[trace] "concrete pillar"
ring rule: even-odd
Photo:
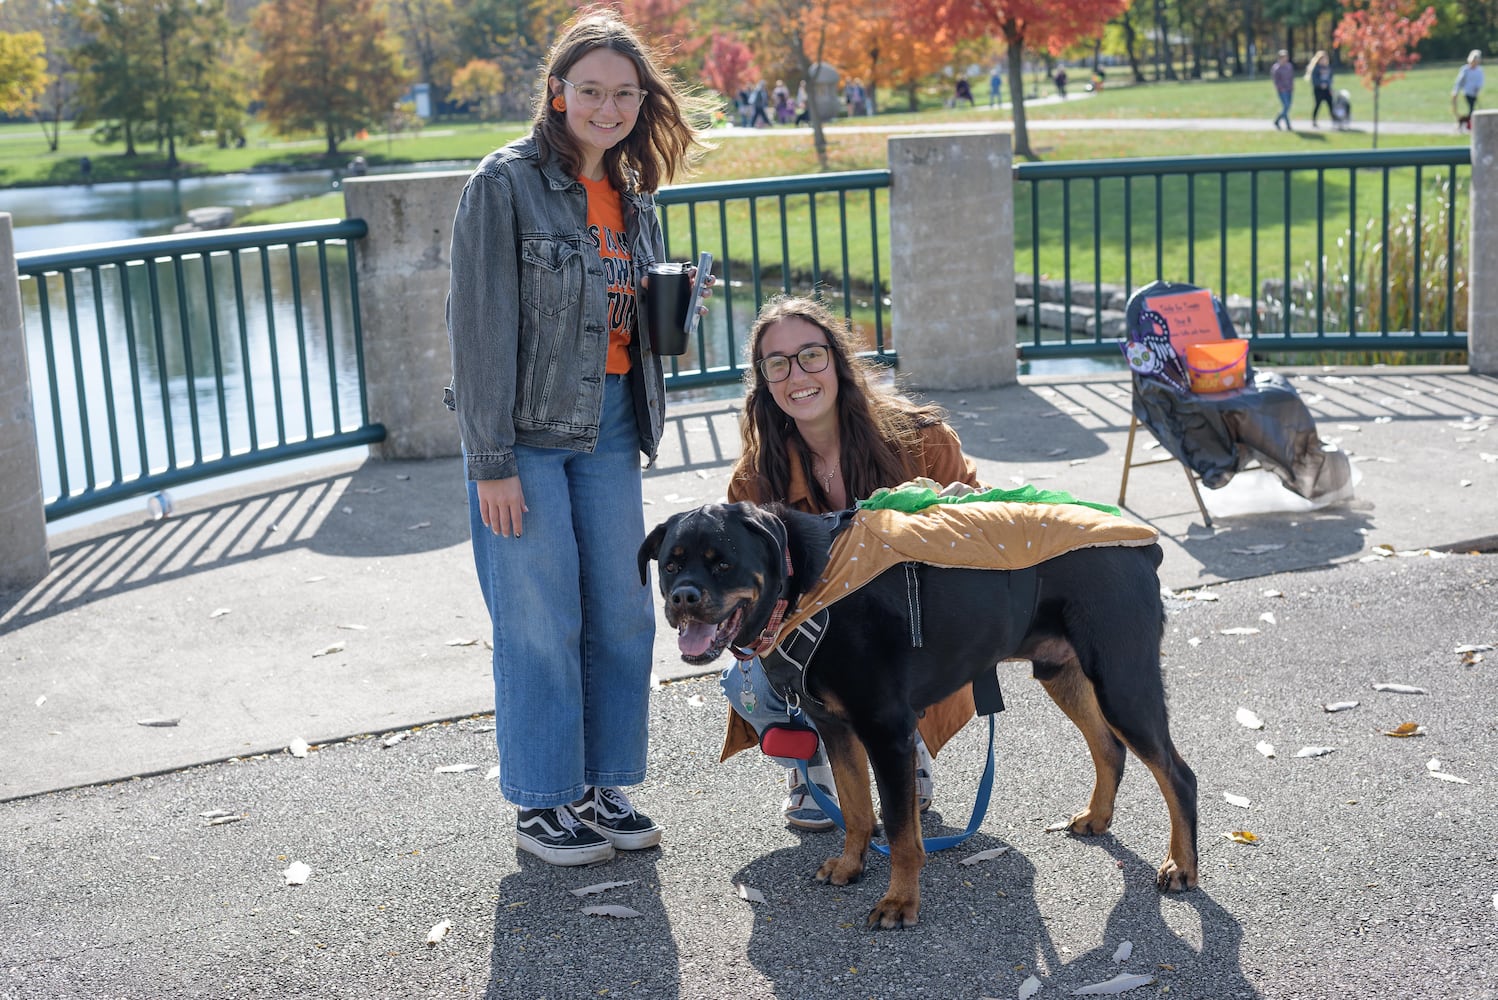
[[[445,317],[452,221],[468,172],[445,172],[343,179],[346,216],[366,220],[369,235],[357,244],[359,288],[370,420],[386,425],[387,439],[371,449],[378,458],[415,459],[461,455],[461,445],[456,420],[442,402],[442,388],[449,382],[451,367]]]
[[[1017,382],[1011,135],[1000,132],[898,137],[889,140],[892,327],[902,377],[918,388],[955,390],[998,386]]]
[[[40,475],[34,406],[29,377],[17,266],[14,253],[11,214],[0,212],[0,358],[16,359],[0,366],[0,591],[24,589],[44,578],[50,568],[42,484]]]
[[[1472,121],[1472,152],[1470,224],[1468,234],[1469,258],[1467,263],[1469,367],[1474,374],[1498,375],[1498,110],[1476,111]]]

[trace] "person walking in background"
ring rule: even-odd
[[[970,107],[975,107],[975,100],[969,82],[965,76],[957,79],[955,88],[954,107],[957,102],[966,100]]]
[[[1000,66],[996,64],[991,70],[989,78],[989,107],[993,108],[1001,105],[1002,75]]]
[[[864,116],[867,112],[867,94],[860,78],[854,78],[845,89],[844,96],[848,114],[854,117]]]
[[[787,124],[791,122],[793,115],[791,107],[790,92],[783,80],[778,79],[771,93],[772,102],[775,109],[775,120],[777,124]]]
[[[1289,113],[1293,98],[1295,75],[1293,64],[1289,58],[1287,50],[1280,48],[1276,61],[1271,70],[1271,77],[1280,105],[1280,111],[1273,122],[1277,130],[1281,128],[1292,130]]]
[[[1306,80],[1313,90],[1314,104],[1312,115],[1313,127],[1319,128],[1318,114],[1323,103],[1327,106],[1329,117],[1335,122],[1332,91],[1333,73],[1326,51],[1318,50],[1309,64],[1306,73]]]
[[[1457,131],[1470,131],[1472,114],[1475,110],[1479,94],[1484,82],[1484,74],[1481,66],[1482,52],[1477,48],[1470,52],[1464,65],[1459,71],[1453,89],[1451,98],[1453,113],[1457,115]],[[1459,98],[1465,98],[1466,109],[1464,114],[1458,107]]]
[[[752,115],[749,127],[757,127],[762,120],[766,126],[774,126],[768,114],[769,96],[764,80],[759,80],[751,91],[750,99],[752,108]]]
[[[728,502],[781,502],[806,513],[840,512],[879,489],[924,476],[943,484],[958,481],[978,487],[977,470],[938,406],[922,406],[876,386],[877,368],[859,358],[855,334],[820,301],[795,296],[770,301],[761,310],[749,334],[749,386],[740,423],[742,448],[727,489]],[[726,667],[719,681],[732,707],[722,760],[757,743],[757,731],[774,722],[788,720],[787,704],[767,681],[762,663],[756,658]],[[781,810],[788,824],[807,830],[829,829],[835,822],[818,807],[791,760],[777,759],[785,767],[788,793]],[[970,687],[927,709],[919,729],[936,749],[975,714]],[[933,791],[931,761],[924,742],[917,740],[917,786],[923,810],[929,805]],[[819,749],[807,768],[812,781],[831,797],[835,786],[824,750]]]
[[[796,114],[794,125],[810,124],[809,99],[805,80],[801,80],[798,85],[795,101],[795,110]]]
[[[1059,67],[1053,77],[1053,82],[1061,99],[1065,100],[1066,96],[1066,86],[1068,77],[1064,67]]]
[[[551,48],[537,86],[538,105],[530,132],[484,158],[466,183],[454,218],[447,316],[453,375],[447,402],[456,412],[465,460],[473,555],[480,587],[491,618],[500,794],[517,807],[516,846],[553,865],[583,865],[659,843],[662,831],[621,790],[645,779],[655,611],[634,556],[645,535],[640,454],[654,462],[664,427],[663,363],[639,335],[636,302],[646,268],[666,256],[653,194],[685,169],[705,144],[690,121],[707,110],[705,102],[686,97],[628,25],[612,12],[588,14],[569,24]]]

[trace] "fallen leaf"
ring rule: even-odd
[[[1454,648],[1453,652],[1460,654],[1494,651],[1495,647],[1491,644],[1466,644]]]
[[[309,866],[297,860],[290,865],[282,872],[286,885],[302,885],[306,883],[312,872]]]
[[[431,526],[431,521],[421,521],[408,526],[407,530],[417,530],[427,528]]]
[[[387,749],[393,748],[410,736],[409,731],[402,731],[387,735],[382,739],[380,744],[382,748]]]
[[[1227,803],[1242,808],[1249,808],[1252,802],[1246,797],[1229,792],[1224,792],[1224,798]]]
[[[34,703],[36,707],[41,707],[45,703],[47,699],[47,695],[41,695],[36,699]]]
[[[601,893],[611,889],[631,885],[637,880],[632,879],[623,881],[614,881],[599,883],[580,888],[568,890],[575,896],[584,897]]]
[[[1253,846],[1258,846],[1259,842],[1259,837],[1250,831],[1245,830],[1241,830],[1223,834],[1223,836],[1233,842]]]
[[[1316,746],[1312,745],[1303,747],[1294,755],[1298,758],[1313,758],[1327,755],[1336,751],[1337,747],[1325,746]]]
[[[233,815],[229,810],[216,809],[198,813],[199,817],[208,820]],[[1439,769],[1439,765],[1432,769]]]
[[[744,884],[735,884],[738,896],[746,901],[753,902],[762,903],[766,902],[765,898],[760,891]]]
[[[1426,766],[1428,771],[1438,771],[1442,770],[1441,764],[1439,760],[1433,757],[1431,760],[1427,761]]]
[[[448,640],[444,644],[448,646],[461,647],[478,645],[482,640],[478,638],[457,638]]]
[[[601,905],[584,908],[583,915],[598,916],[604,916],[624,919],[641,917],[640,913],[624,906],[614,905]]]
[[[1204,590],[1196,593],[1192,598],[1197,601],[1214,602],[1219,601],[1220,597],[1217,593]]]
[[[971,865],[996,858],[1010,852],[1010,847],[999,847],[977,852],[960,859],[959,863],[965,865]]]
[[[307,758],[310,748],[310,746],[307,741],[299,737],[293,740],[287,748],[287,752],[295,758]]]
[[[1275,757],[1275,749],[1273,745],[1264,741],[1260,741],[1256,746],[1256,750],[1261,753],[1264,757],[1269,758]]]
[[[161,728],[169,728],[178,726],[180,722],[180,718],[172,717],[174,718],[158,718],[139,720],[137,724],[144,727]]]
[[[1125,940],[1118,946],[1111,959],[1116,963],[1122,963],[1128,961],[1132,954],[1133,949],[1133,945],[1131,941]]]
[[[1235,718],[1238,723],[1245,727],[1256,730],[1264,728],[1264,723],[1260,717],[1252,711],[1244,707],[1239,707],[1236,712]]]
[[[1425,735],[1425,728],[1420,724],[1413,722],[1405,722],[1396,727],[1392,730],[1383,731],[1384,735],[1403,738],[1419,736]]]
[[[339,624],[337,628],[345,630],[349,630],[362,631],[367,630],[367,626],[362,624],[353,623]]]
[[[1328,703],[1323,706],[1324,711],[1328,713],[1334,713],[1349,710],[1358,706],[1360,703],[1354,699],[1348,701],[1344,701]]]
[[[1261,630],[1255,627],[1233,627],[1219,630],[1220,634],[1230,636],[1242,636],[1260,634]]]
[[[1139,974],[1121,974],[1105,982],[1086,986],[1073,991],[1071,995],[1111,995],[1123,993],[1155,982],[1155,977],[1151,975]]]
[[[1028,1000],[1041,990],[1041,984],[1038,978],[1032,974],[1020,985],[1017,995],[1017,1000]],[[1498,906],[1498,895],[1495,895],[1495,906]]]
[[[687,700],[687,705],[694,707],[703,707],[706,703],[704,696],[700,694],[692,694]]]
[[[425,939],[426,943],[429,948],[434,947],[444,939],[451,930],[453,926],[453,922],[449,919],[444,919],[432,927],[429,931]]]
[[[1235,554],[1248,555],[1257,555],[1285,548],[1285,543],[1262,543],[1240,548],[1230,550]]]
[[[313,653],[311,657],[316,658],[343,651],[346,644],[340,641]]]
[[[1071,823],[1070,819],[1066,819],[1055,822],[1045,827],[1043,832],[1049,833],[1069,830]]]
[[[1277,620],[1275,615],[1271,612],[1260,613],[1259,620],[1271,625],[1277,625]]]
[[[439,767],[434,769],[434,773],[443,774],[449,774],[464,773],[478,769],[480,765],[465,763],[458,763]]]
[[[231,609],[227,608],[218,608],[209,614],[210,619],[215,619],[227,615],[231,613]]]
[[[500,774],[500,765],[493,765],[486,774],[485,781],[496,780]]]
[[[1269,589],[1261,592],[1261,596],[1267,598],[1282,598],[1285,596],[1284,592],[1276,589]]]
[[[1425,695],[1429,693],[1427,689],[1417,686],[1399,683],[1385,683],[1373,683],[1373,690],[1388,693],[1419,695]]]
[[[1443,771],[1429,771],[1430,776],[1437,779],[1453,783],[1470,784],[1468,780]]]

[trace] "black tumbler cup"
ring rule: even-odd
[[[688,347],[687,314],[691,298],[692,284],[686,263],[666,262],[650,266],[647,271],[649,278],[644,294],[643,324],[653,352],[658,355],[680,355],[686,353]]]

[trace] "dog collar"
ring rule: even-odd
[[[754,643],[745,649],[730,647],[731,654],[740,661],[745,661],[762,656],[774,648],[778,640],[779,632],[789,608],[789,602],[781,597],[774,606],[768,623]],[[794,573],[789,552],[787,548],[784,552],[787,576],[788,580]]]

